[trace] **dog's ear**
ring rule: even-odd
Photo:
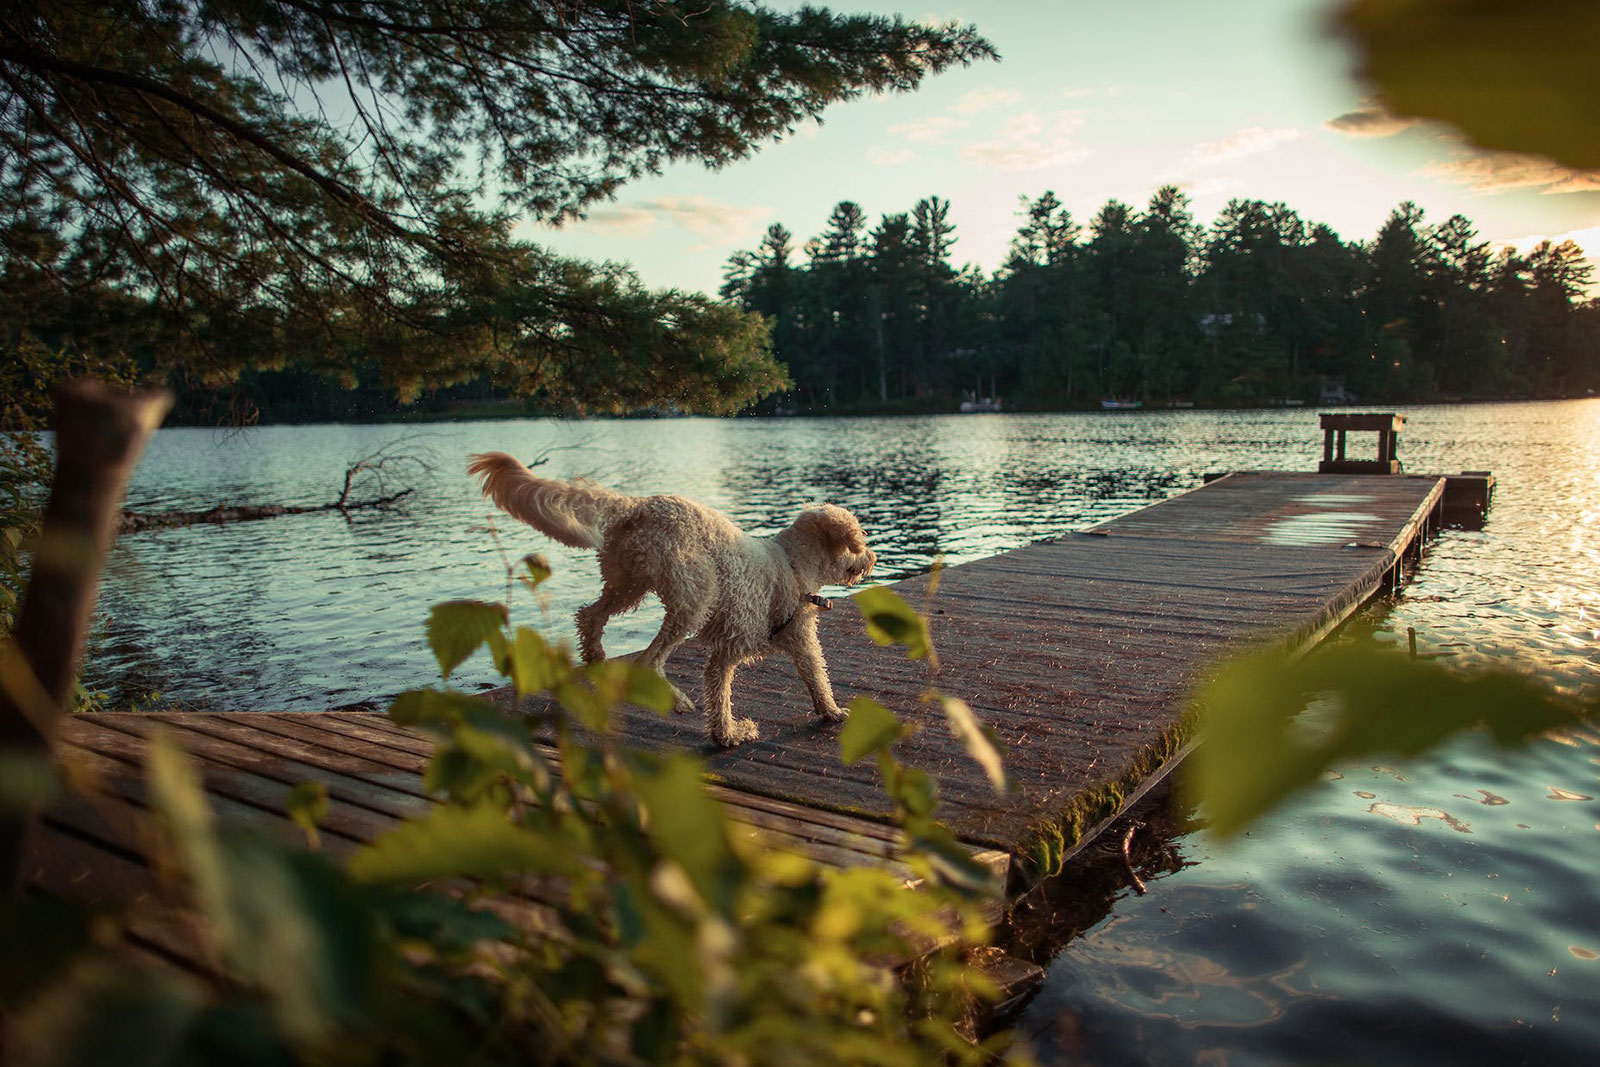
[[[830,554],[845,552],[860,554],[867,549],[865,537],[858,523],[850,512],[836,505],[824,504],[808,508],[799,515],[794,525],[816,539]]]

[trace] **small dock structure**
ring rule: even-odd
[[[1320,473],[1355,473],[1398,474],[1403,469],[1398,456],[1399,433],[1404,427],[1407,416],[1391,413],[1325,413],[1320,416],[1320,425],[1324,433],[1323,459],[1319,465]],[[1377,450],[1375,460],[1362,460],[1347,458],[1347,434],[1361,431],[1376,432]]]
[[[944,818],[976,856],[1023,886],[1039,853],[1065,857],[1171,768],[1188,740],[1187,695],[1220,656],[1264,638],[1298,650],[1314,644],[1373,596],[1397,585],[1440,519],[1448,480],[1440,476],[1238,472],[1100,525],[943,570],[936,593],[927,574],[895,583],[895,590],[928,615],[941,660],[938,688],[966,700],[1001,740],[1013,789],[998,795],[920,694],[928,681],[923,665],[867,640],[859,613],[846,602],[821,617],[822,639],[839,699],[869,694],[918,727],[898,747],[901,758],[938,778]],[[94,899],[139,897],[155,886],[125,819],[146,805],[139,774],[147,733],[160,723],[203,765],[207,788],[221,816],[295,835],[283,802],[296,782],[321,781],[331,801],[321,837],[335,855],[372,839],[396,821],[433,803],[420,781],[432,742],[375,712],[259,713],[98,713],[62,721],[56,741],[92,763],[111,788],[110,804],[64,803],[42,816],[23,862],[22,877],[35,886]],[[760,723],[761,739],[729,751],[709,748],[700,719],[628,709],[621,727],[628,742],[647,749],[698,751],[729,814],[784,846],[837,866],[893,862],[896,836],[871,762],[842,766],[836,725],[818,723],[788,660],[779,656],[741,670],[735,681],[734,706]],[[687,692],[696,693],[704,658],[692,642],[670,660],[667,674]]]

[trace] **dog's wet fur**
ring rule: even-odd
[[[707,649],[703,702],[710,741],[722,747],[758,738],[757,723],[731,713],[731,681],[736,668],[779,649],[789,654],[812,698],[815,715],[837,722],[847,715],[835,701],[817,633],[816,591],[826,585],[852,585],[869,576],[877,560],[853,514],[830,503],[803,509],[792,525],[771,538],[747,535],[717,511],[676,495],[628,496],[581,479],[565,481],[540,477],[507,453],[491,452],[471,456],[468,471],[482,479],[483,491],[502,510],[565,545],[597,551],[603,587],[598,600],[576,612],[580,651],[585,663],[604,659],[601,635],[610,617],[636,608],[647,594],[656,592],[666,610],[661,629],[639,657],[639,664],[659,672],[676,647],[697,636]],[[675,711],[692,712],[693,702],[674,685]]]

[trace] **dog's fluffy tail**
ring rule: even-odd
[[[500,451],[469,456],[468,473],[482,477],[484,495],[492,499],[499,508],[561,543],[576,548],[600,549],[605,531],[614,520],[627,512],[634,502],[632,498],[583,480],[565,481],[538,477],[514,457]]]

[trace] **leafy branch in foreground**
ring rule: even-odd
[[[1596,111],[1593,57],[1600,52],[1600,10],[1588,0],[1520,0],[1516,3],[1452,2],[1417,3],[1410,0],[1344,0],[1333,15],[1337,28],[1355,42],[1362,75],[1381,91],[1384,104],[1397,116],[1442,120],[1458,128],[1471,141],[1486,150],[1540,155],[1579,171],[1600,169],[1600,112]]]
[[[1466,674],[1398,652],[1343,645],[1293,660],[1277,650],[1259,652],[1231,661],[1195,698],[1203,713],[1204,742],[1190,759],[1186,782],[1214,833],[1231,837],[1339,764],[1376,755],[1416,756],[1465,731],[1483,729],[1499,746],[1510,747],[1593,714],[1593,710],[1556,695],[1533,679],[1501,670]]]
[[[353,851],[316,827],[329,813],[327,794],[303,787],[285,797],[292,820],[308,831],[311,848],[242,831],[215,818],[189,761],[159,736],[150,744],[147,780],[155,820],[146,832],[166,900],[185,900],[199,915],[200,954],[216,975],[209,980],[135,965],[111,946],[117,930],[150,931],[149,913],[92,916],[42,899],[15,903],[4,928],[30,931],[30,953],[0,980],[0,1003],[12,1021],[16,1063],[85,1063],[110,1035],[162,1062],[767,1064],[989,1062],[1002,1053],[1004,1037],[978,1042],[962,1024],[973,1001],[994,991],[965,958],[988,934],[980,911],[997,887],[935,824],[931,782],[903,768],[894,782],[905,839],[895,867],[826,868],[792,852],[774,851],[730,817],[704,785],[702,763],[688,754],[655,755],[620,748],[609,731],[625,703],[663,713],[672,703],[665,679],[620,660],[581,666],[530,628],[511,625],[506,604],[459,600],[434,607],[427,628],[444,684],[398,696],[389,715],[436,740],[422,783],[441,800]],[[485,646],[519,698],[544,692],[555,702],[531,716],[449,687],[453,672]],[[887,739],[899,726],[864,706],[848,729]],[[513,568],[533,588],[549,571],[526,559]]]

